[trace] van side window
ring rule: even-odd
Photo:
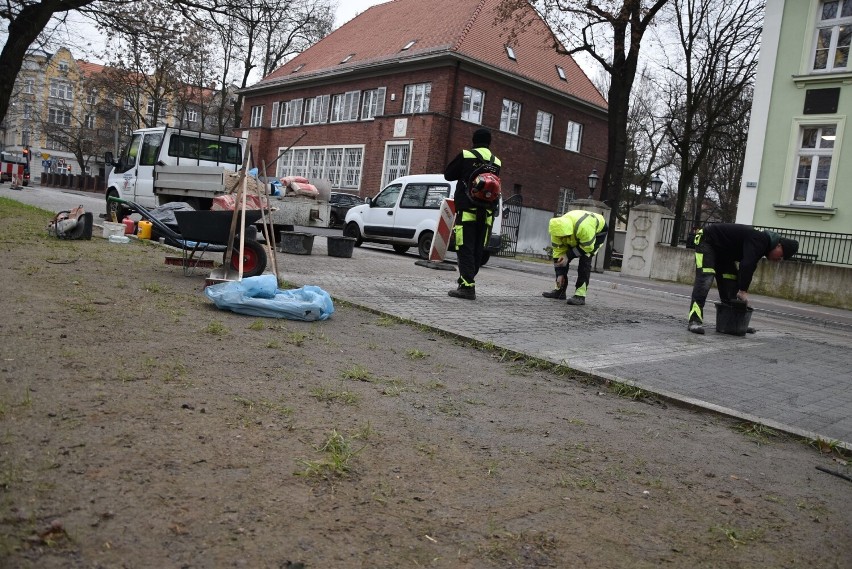
[[[396,185],[387,186],[373,201],[374,207],[390,208],[394,207],[401,190],[401,184],[394,184]]]
[[[145,166],[152,166],[156,164],[163,138],[162,133],[151,133],[146,134],[142,145],[142,150],[140,160],[140,165]]]
[[[449,197],[450,189],[448,185],[433,185],[428,187],[423,208],[424,207],[430,209],[439,209],[443,200],[444,199]]]
[[[400,208],[422,208],[426,196],[427,186],[420,184],[410,184],[407,185],[400,203]]]

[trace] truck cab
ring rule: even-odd
[[[110,151],[105,154],[105,163],[113,167],[107,179],[107,197],[117,197],[137,203],[144,207],[153,208],[172,199],[158,197],[155,191],[155,182],[158,169],[183,166],[194,166],[217,167],[235,171],[241,169],[246,143],[245,139],[163,126],[136,130],[116,160]],[[119,222],[124,213],[120,205],[107,200],[107,217],[114,215]],[[199,197],[189,197],[184,200],[196,209],[208,209],[210,204],[202,204]]]

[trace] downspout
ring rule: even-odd
[[[456,115],[455,95],[457,91],[460,65],[460,61],[457,60],[454,75],[451,110],[450,114],[448,118],[449,122],[448,134],[447,141],[445,145],[445,152],[444,165],[449,164],[450,159],[459,151],[450,148],[450,142],[452,139],[453,126]]]

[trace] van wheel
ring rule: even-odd
[[[399,254],[403,254],[407,252],[410,248],[409,246],[405,245],[398,245],[398,244],[392,246],[395,252]]]
[[[486,264],[490,258],[491,254],[487,251],[483,251],[480,263],[480,267],[481,266],[487,265]]]
[[[433,237],[433,232],[429,231],[425,231],[421,233],[418,242],[418,252],[421,259],[428,260],[431,248]]]
[[[347,224],[344,229],[343,234],[346,237],[350,237],[355,239],[355,246],[361,247],[363,240],[360,230],[356,222],[352,221]]]
[[[107,200],[106,207],[106,221],[113,221],[113,214],[116,223],[122,223],[123,218],[129,215],[129,211],[119,203]],[[113,189],[108,191],[107,198],[112,197],[118,198],[119,196],[117,190]]]

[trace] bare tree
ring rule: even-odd
[[[733,0],[725,2],[714,0],[672,0],[673,17],[677,24],[678,42],[684,56],[667,65],[672,87],[669,93],[671,116],[668,133],[679,163],[680,176],[678,181],[674,228],[670,245],[677,246],[682,230],[681,226],[688,192],[704,162],[713,149],[714,141],[734,125],[742,125],[750,106],[739,104],[753,84],[764,9],[764,0]],[[705,191],[695,197],[698,208],[695,214],[700,215]]]
[[[231,0],[226,14],[210,14],[209,25],[219,36],[224,58],[220,79],[223,101],[230,98],[226,92],[228,86],[234,82],[231,76],[234,62],[239,61],[242,69],[241,77],[235,82],[238,89],[247,87],[254,71],[258,68],[264,77],[278,67],[289,57],[306,49],[329,33],[333,24],[335,3],[331,0],[264,0],[257,2],[242,0]],[[241,124],[242,109],[242,95],[237,93],[233,100],[234,125]]]
[[[520,10],[529,3],[536,7],[554,31],[558,39],[553,47],[557,50],[569,54],[586,53],[601,65],[611,78],[608,94],[608,132],[607,167],[604,177],[602,200],[610,206],[609,232],[603,265],[610,267],[615,228],[618,217],[628,146],[627,128],[630,105],[630,96],[639,63],[640,49],[645,34],[657,15],[669,0],[536,0],[532,3],[525,0],[502,0],[500,11],[501,18],[521,26],[525,24]]]

